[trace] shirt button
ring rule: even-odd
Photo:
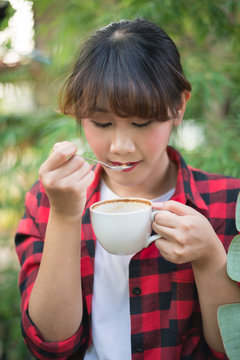
[[[144,351],[143,347],[137,347],[136,350],[137,353],[143,352]]]
[[[137,296],[139,296],[141,293],[141,289],[138,287],[134,287],[132,291],[133,294]]]

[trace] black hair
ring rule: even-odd
[[[161,27],[144,19],[139,19],[132,20],[124,20],[112,23],[100,29],[87,40],[83,46],[74,67],[61,92],[60,105],[61,112],[74,116],[78,120],[91,116],[95,112],[99,110],[109,111],[121,117],[130,117],[135,116],[143,118],[153,118],[165,121],[177,115],[177,107],[181,105],[181,95],[184,90],[191,91],[191,85],[184,76],[179,53],[175,44]]]

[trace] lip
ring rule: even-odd
[[[123,162],[125,163],[119,162],[112,162],[111,160],[112,165],[115,166],[124,165],[122,164],[127,165],[131,165],[131,168],[128,168],[121,171],[124,172],[128,172],[133,170],[141,161],[140,159],[140,161],[132,162],[125,162],[127,163]]]

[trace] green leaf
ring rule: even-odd
[[[236,207],[236,227],[239,232],[240,230],[240,192],[238,195]]]
[[[227,261],[227,272],[230,278],[235,281],[240,281],[240,268],[239,264],[240,254],[240,235],[238,235],[234,237],[230,245],[228,250]]]
[[[236,303],[237,304],[231,304],[220,306],[217,313],[218,317],[218,321],[223,342],[226,353],[230,360],[239,360],[240,348],[240,304]]]

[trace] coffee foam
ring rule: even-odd
[[[100,212],[109,213],[124,213],[133,212],[145,209],[150,207],[150,204],[147,202],[138,201],[130,200],[123,200],[121,201],[107,201],[106,203],[94,206],[93,209]]]

